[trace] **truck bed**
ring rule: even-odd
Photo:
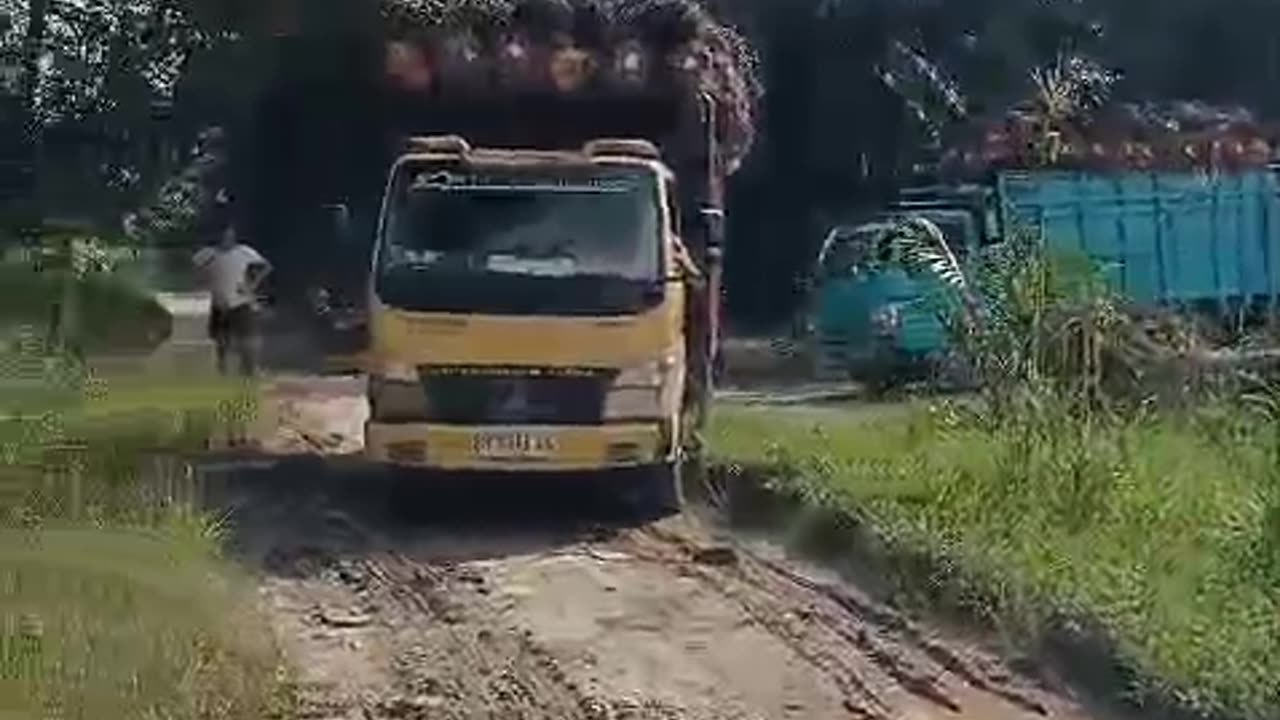
[[[1051,246],[1078,249],[1106,264],[1120,291],[1139,305],[1246,302],[1274,302],[1280,290],[1280,187],[1273,171],[1263,170],[1220,175],[1156,172],[1097,173],[1053,171],[1005,172],[997,180],[1006,231],[1021,222],[1037,229]]]

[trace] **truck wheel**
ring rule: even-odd
[[[981,385],[981,380],[977,369],[971,361],[960,354],[955,352],[948,352],[938,359],[935,364],[935,377],[937,384],[941,385],[943,389],[963,392],[977,390]]]
[[[855,375],[856,381],[860,381],[867,399],[873,401],[883,400],[896,386],[896,379],[892,373],[887,371],[874,371],[863,375]]]
[[[628,513],[641,522],[656,521],[682,512],[684,503],[683,474],[683,465],[679,460],[646,468],[639,473],[631,487],[627,499]]]

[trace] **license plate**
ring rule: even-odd
[[[554,455],[558,449],[557,439],[554,435],[520,432],[504,432],[500,433],[478,433],[473,438],[473,451],[477,457],[489,459],[543,459]]]

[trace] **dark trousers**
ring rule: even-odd
[[[256,331],[257,319],[255,309],[248,304],[232,308],[220,308],[215,306],[211,308],[208,328],[210,337],[215,342],[218,372],[225,375],[228,371],[227,365],[228,355],[234,352],[239,356],[241,374],[247,377],[253,376],[257,370],[256,345]]]

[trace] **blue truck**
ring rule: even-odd
[[[1280,184],[1273,168],[1225,174],[1142,171],[1108,173],[1054,170],[1001,171],[988,183],[917,188],[903,192],[895,203],[864,223],[834,227],[825,239],[815,269],[817,284],[808,315],[817,373],[821,378],[851,378],[879,387],[933,371],[948,354],[948,334],[934,304],[927,301],[932,278],[912,274],[898,258],[873,256],[885,249],[876,243],[884,230],[908,217],[924,217],[936,223],[962,264],[1003,239],[1015,224],[1032,229],[1050,248],[1079,250],[1100,264],[1117,290],[1135,305],[1263,314],[1274,312],[1280,296]]]

